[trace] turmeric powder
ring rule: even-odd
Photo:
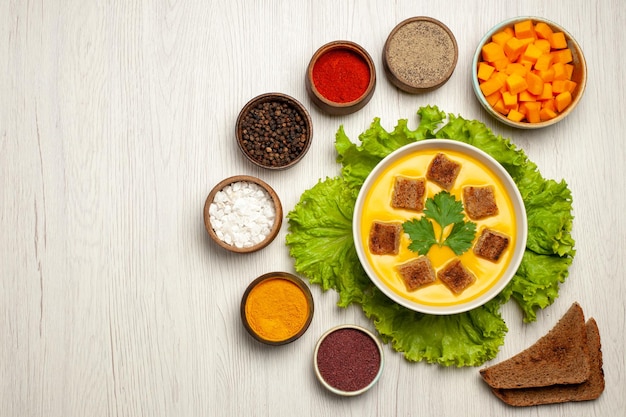
[[[254,287],[250,292],[245,303],[245,316],[250,327],[257,335],[266,340],[276,342],[287,340],[295,335],[302,329],[306,322],[309,314],[309,305],[304,293],[300,287],[290,280],[279,278],[272,278],[263,281]]]

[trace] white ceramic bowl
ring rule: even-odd
[[[357,198],[353,220],[353,235],[358,256],[363,267],[374,284],[385,294],[395,302],[410,309],[427,314],[442,315],[461,313],[483,305],[501,292],[513,277],[518,268],[525,250],[527,235],[527,221],[524,203],[515,183],[505,169],[492,157],[476,147],[458,141],[443,139],[432,139],[409,144],[390,154],[377,165],[366,179]],[[462,188],[476,171],[490,181],[484,179],[475,180],[472,186],[493,181],[498,199],[499,213],[486,219],[473,221],[477,224],[474,243],[484,227],[497,228],[506,228],[511,243],[497,263],[475,257],[472,248],[458,256],[448,249],[439,249],[437,245],[431,247],[426,256],[432,259],[434,269],[439,270],[452,259],[461,256],[462,261],[476,277],[476,281],[460,294],[455,294],[438,279],[433,283],[412,291],[407,289],[402,279],[394,267],[411,259],[417,258],[418,254],[407,249],[410,241],[407,233],[403,233],[399,255],[373,255],[369,248],[369,228],[373,220],[402,222],[421,217],[423,213],[394,209],[390,207],[394,176],[400,174],[412,177],[425,177],[429,162],[440,151],[463,165],[454,187],[449,191],[461,201]],[[443,190],[428,180],[426,187],[429,198]],[[381,192],[389,195],[381,198]]]

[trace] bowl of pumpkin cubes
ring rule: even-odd
[[[472,66],[472,82],[474,91],[479,101],[489,114],[505,124],[522,129],[534,129],[552,125],[562,120],[570,114],[579,102],[585,89],[587,76],[586,62],[580,47],[572,35],[559,25],[543,18],[531,16],[521,16],[506,20],[495,26],[482,38],[474,54]]]

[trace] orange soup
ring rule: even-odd
[[[514,208],[504,185],[497,175],[476,159],[462,153],[450,150],[424,149],[400,158],[380,173],[365,196],[360,227],[361,242],[368,261],[372,268],[387,287],[407,300],[425,305],[436,306],[449,306],[470,301],[480,296],[489,290],[505,272],[513,256],[516,241]],[[458,201],[462,201],[463,186],[493,186],[499,214],[479,220],[472,220],[477,226],[472,248],[459,256],[446,246],[433,245],[427,254],[436,272],[457,256],[466,268],[476,277],[476,281],[463,290],[461,294],[455,294],[439,280],[409,292],[404,282],[397,270],[398,266],[422,255],[407,249],[412,241],[406,233],[402,234],[398,255],[375,255],[369,251],[369,234],[371,225],[376,221],[401,223],[424,216],[423,212],[392,208],[391,203],[395,178],[399,176],[410,178],[426,178],[426,172],[432,159],[440,152],[461,165],[460,171],[450,192]],[[507,248],[496,263],[476,256],[472,249],[483,228],[490,228],[508,236],[510,240]],[[443,189],[432,181],[426,181],[426,198],[432,198]],[[440,234],[439,224],[433,222],[436,237]]]

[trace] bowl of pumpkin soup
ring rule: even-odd
[[[500,293],[513,277],[519,266],[526,246],[527,232],[527,220],[523,200],[513,180],[505,169],[490,155],[471,145],[449,139],[430,139],[403,146],[383,159],[372,171],[365,181],[357,198],[353,220],[353,234],[358,257],[369,278],[386,295],[398,304],[419,312],[438,315],[453,314],[467,311],[482,305]]]

